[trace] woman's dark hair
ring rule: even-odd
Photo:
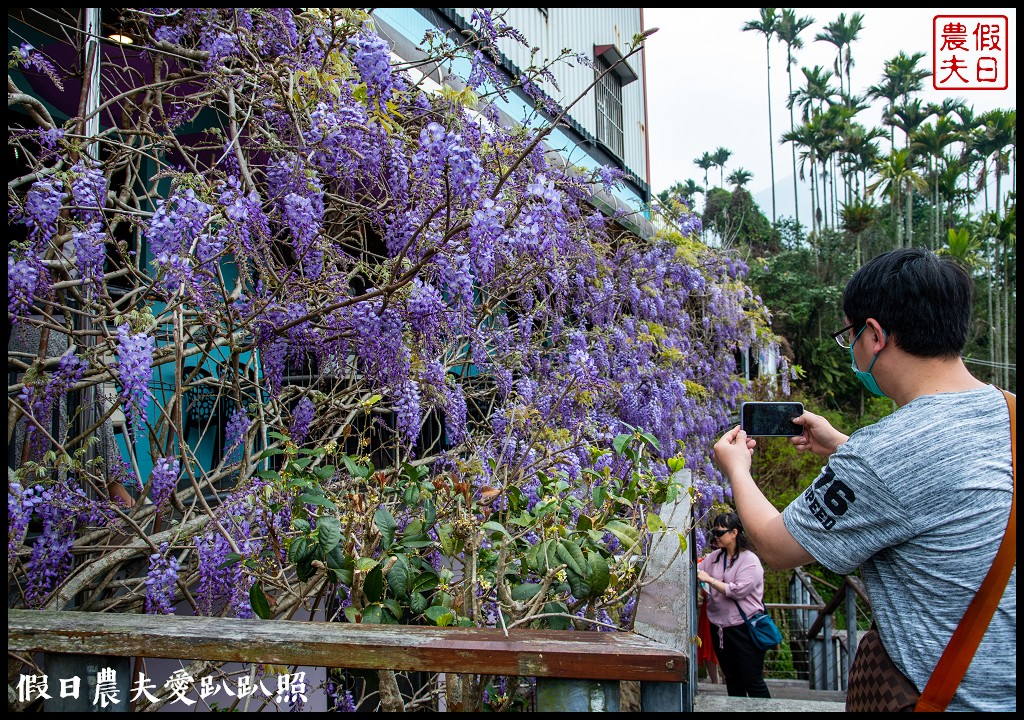
[[[955,260],[921,248],[903,248],[876,256],[859,269],[847,283],[843,296],[843,310],[855,333],[865,325],[868,318],[874,318],[904,352],[920,357],[954,357],[960,354],[968,338],[972,301],[973,279]]]
[[[736,513],[730,512],[718,515],[712,523],[712,527],[720,527],[729,530],[737,529],[738,531],[736,540],[737,544],[737,555],[744,550],[753,550],[752,545],[748,537],[745,532],[739,517]]]

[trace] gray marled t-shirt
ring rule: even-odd
[[[1013,488],[1008,411],[1002,392],[991,386],[979,390],[921,396],[875,424],[857,431],[832,456],[812,485],[784,510],[784,521],[791,534],[817,561],[836,573],[849,574],[859,566],[883,643],[897,666],[922,690],[993,561],[1006,528]],[[1016,711],[1016,573],[1015,568],[997,611],[949,709],[983,711]]]

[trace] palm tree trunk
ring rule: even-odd
[[[1002,387],[1006,388],[1009,387],[1009,374],[1010,370],[1009,355],[1009,329],[1011,322],[1011,307],[1009,301],[1009,272],[1008,263],[1004,261],[1003,266],[1003,332],[1002,343],[1003,347],[1002,352]],[[1008,260],[1009,254],[1008,249],[1004,254],[1004,260]]]
[[[913,188],[908,188],[905,200],[906,207],[905,210],[906,229],[905,242],[905,247],[913,247],[913,220],[912,216],[913,196],[914,192]]]
[[[890,205],[891,212],[895,212],[896,220],[896,249],[901,249],[904,245],[903,239],[904,237],[904,222],[902,212],[902,199],[898,190]]]
[[[774,137],[772,127],[772,116],[770,75],[770,35],[766,35],[767,82],[768,98],[769,132],[769,140],[771,172],[772,206],[773,218],[772,216],[773,229],[777,221],[776,212],[776,198],[775,181],[774,158]]]
[[[796,143],[791,143],[792,158],[794,185],[794,201],[795,219],[798,231],[800,227],[798,192],[796,151]],[[792,96],[792,79],[791,64],[787,55],[787,71],[789,78],[789,95]],[[793,132],[795,128],[793,112],[793,108],[791,105],[789,109],[790,121],[790,131]],[[787,45],[787,53],[791,50]]]
[[[994,314],[993,289],[995,272],[990,275],[988,282],[987,296],[989,336],[989,360],[993,363],[990,375],[993,379],[997,377],[997,371],[994,364],[996,361],[996,345],[995,341],[996,329]],[[995,270],[995,250],[993,246],[990,250],[992,260],[990,266],[993,271]]]

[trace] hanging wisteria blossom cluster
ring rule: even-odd
[[[29,108],[40,127],[17,136],[30,165],[9,187],[9,218],[22,234],[8,247],[9,320],[39,344],[11,360],[20,380],[8,389],[32,428],[32,449],[9,488],[9,577],[26,605],[60,610],[85,593],[87,609],[291,618],[298,605],[350,622],[420,622],[602,629],[629,628],[659,507],[690,492],[700,515],[724,495],[709,449],[737,403],[734,353],[762,341],[764,312],[743,281],[746,267],[700,245],[692,229],[643,240],[624,231],[589,202],[598,190],[612,191],[621,173],[608,168],[590,173],[549,163],[543,141],[548,128],[506,127],[484,98],[513,92],[490,61],[498,39],[526,40],[487,9],[474,11],[475,41],[440,45],[438,63],[462,54],[472,61],[474,95],[426,92],[414,71],[395,64],[368,16],[358,10],[151,9],[125,12],[145,38],[130,51],[141,71],[102,70],[117,99],[101,110],[100,162],[82,155],[77,100],[62,121]],[[82,498],[50,508],[75,483],[93,499],[116,542],[82,525]],[[95,440],[124,418],[130,462],[96,459]],[[39,416],[69,397],[79,408],[55,436]],[[539,88],[549,69],[532,67],[521,79],[543,109],[557,110]],[[132,592],[118,592],[104,579],[132,561],[139,576]],[[76,364],[52,356],[42,334],[66,334]],[[111,501],[127,469],[137,474],[131,505]],[[24,45],[14,58],[27,70],[46,58]],[[73,544],[92,559],[68,576]],[[693,472],[689,491],[675,470]]]

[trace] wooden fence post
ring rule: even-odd
[[[681,491],[673,504],[666,503],[659,510],[667,531],[654,541],[648,557],[646,575],[659,580],[642,588],[638,602],[634,631],[643,636],[677,649],[692,658],[692,636],[696,635],[693,587],[694,581],[690,549],[693,539],[691,515],[691,501],[688,493]],[[691,712],[693,705],[693,681],[685,683],[640,682],[640,709],[645,712]],[[679,470],[676,478],[689,486],[692,476],[690,470]],[[688,547],[681,551],[678,533],[683,533]],[[690,678],[695,677],[695,665],[691,662]]]

